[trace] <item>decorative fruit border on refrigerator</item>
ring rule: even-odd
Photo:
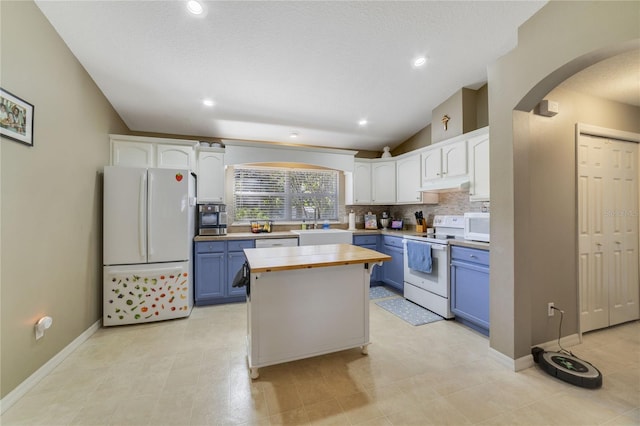
[[[189,287],[188,272],[176,274],[166,274],[144,277],[135,274],[118,276],[113,277],[110,290],[112,294],[104,308],[106,317],[110,319],[119,320],[128,323],[137,321],[142,322],[172,318],[185,315],[180,311],[189,311]]]

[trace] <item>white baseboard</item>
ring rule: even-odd
[[[489,348],[488,355],[493,359],[513,371],[520,371],[533,366],[535,363],[531,354],[515,359],[513,359],[506,355],[492,348]],[[574,334],[572,335],[566,336],[560,339],[560,342],[563,347],[571,347],[581,343],[581,338],[579,334]],[[559,349],[557,340],[542,343],[534,346],[540,347],[546,351],[554,351]]]
[[[100,319],[92,325],[63,349],[59,352],[46,363],[20,384],[13,390],[0,400],[0,414],[2,414],[12,406],[42,379],[51,372],[68,356],[92,335],[101,327],[102,320]]]
[[[581,343],[581,336],[578,334],[573,334],[561,338],[560,343],[564,348],[571,347],[577,345]],[[546,351],[559,351],[558,342],[557,340],[558,339],[539,344],[534,346],[540,347]]]

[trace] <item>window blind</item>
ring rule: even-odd
[[[235,216],[234,221],[243,222],[254,220],[294,221],[313,220],[317,211],[319,220],[338,220],[338,172],[334,170],[300,169],[291,169],[268,167],[236,166],[234,172],[234,205]]]

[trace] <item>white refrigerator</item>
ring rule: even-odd
[[[192,256],[192,243],[195,231],[195,178],[189,170],[136,168],[109,166],[104,169],[103,265],[103,325],[108,326],[150,322],[189,316],[193,307]]]

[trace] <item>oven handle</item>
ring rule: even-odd
[[[425,241],[415,240],[417,239],[411,239],[411,241],[413,241],[424,244],[430,244],[432,250],[441,251],[446,251],[448,246],[448,245],[445,244],[433,243]],[[406,249],[406,243],[409,239],[406,239],[402,241]]]

